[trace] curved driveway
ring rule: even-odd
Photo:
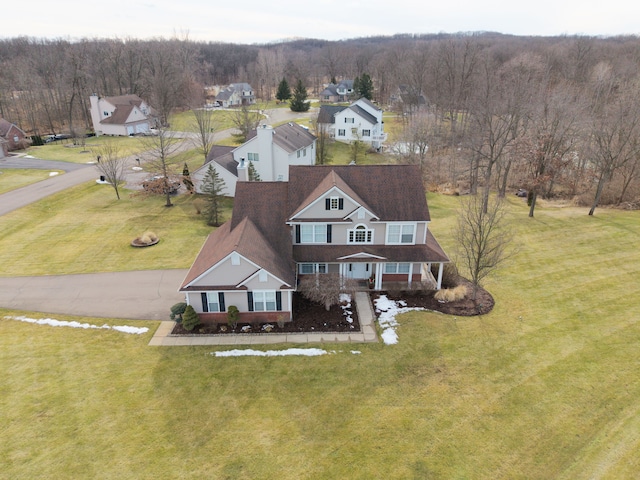
[[[28,277],[2,277],[2,270],[0,265],[0,307],[57,314],[81,315],[110,318],[169,320],[169,309],[173,304],[184,300],[184,295],[177,292],[188,270],[159,270]],[[0,161],[0,168],[34,168],[52,170],[64,170],[66,173],[0,195],[0,216],[58,192],[98,177],[98,173],[92,165],[50,161],[24,157],[8,157]],[[268,124],[299,118],[301,114],[295,114],[285,109],[268,110]],[[230,129],[216,134],[216,141],[231,134]],[[303,116],[311,116],[308,112]]]

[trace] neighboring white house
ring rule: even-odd
[[[220,91],[216,97],[216,102],[221,106],[225,108],[237,106],[256,104],[255,95],[251,86],[247,83],[236,83],[231,85]]]
[[[294,123],[287,123],[274,128],[268,125],[261,125],[246,142],[236,148],[214,147],[209,154],[206,163],[191,174],[196,191],[200,193],[200,187],[211,163],[225,183],[224,196],[234,196],[237,180],[248,180],[248,166],[251,161],[261,181],[289,181],[289,165],[314,165],[316,152],[316,137],[303,127]]]
[[[362,98],[348,106],[322,106],[318,118],[319,124],[325,124],[331,138],[341,142],[350,143],[355,140],[359,140],[368,144],[373,148],[379,149],[386,139],[386,135],[382,118],[384,112],[365,98]]]
[[[136,95],[127,95],[108,97],[100,97],[94,94],[90,96],[91,110],[91,117],[96,135],[107,135],[128,136],[147,132],[152,128],[156,126],[156,119],[153,110],[146,102]]]

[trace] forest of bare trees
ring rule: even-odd
[[[285,77],[291,86],[301,79],[313,97],[328,81],[370,74],[374,84],[374,100],[386,109],[395,109],[404,126],[398,137],[411,146],[405,160],[421,164],[428,184],[449,184],[458,191],[482,192],[485,202],[490,189],[504,196],[516,187],[528,190],[531,217],[540,198],[562,196],[595,208],[604,204],[638,207],[640,196],[640,38],[634,36],[606,38],[575,36],[549,37],[518,37],[487,33],[470,34],[402,35],[337,41],[305,40],[266,45],[246,45],[195,42],[185,38],[146,40],[126,39],[44,40],[24,37],[0,41],[0,114],[33,135],[90,130],[88,98],[91,93],[103,95],[137,94],[149,101],[165,120],[174,111],[202,105],[204,86],[247,81],[263,102],[274,98],[279,82]],[[400,84],[410,93],[402,104],[392,106],[391,102]]]

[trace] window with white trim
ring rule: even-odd
[[[253,293],[254,311],[276,311],[276,291],[254,291]]]
[[[338,197],[330,197],[330,210],[338,210],[340,201],[339,203],[340,198]]]
[[[326,263],[300,263],[299,266],[299,273],[302,274],[327,273],[328,267]]]
[[[364,225],[358,225],[353,229],[348,231],[348,243],[372,243],[373,239],[373,230],[369,229]]]
[[[410,270],[410,263],[386,263],[384,269],[384,273],[389,274],[408,274]]]
[[[346,130],[344,129],[339,129],[338,132],[338,136],[340,137],[344,137],[346,134]]]
[[[255,162],[259,161],[259,153],[252,153],[250,151],[247,155],[247,159],[251,162],[251,161]]]
[[[300,243],[327,243],[327,224],[301,224],[300,227]]]
[[[353,124],[355,119],[351,117],[352,118],[345,117],[345,123],[348,123]]]
[[[225,311],[221,309],[219,292],[206,292],[207,300],[208,312],[218,312]]]
[[[362,136],[365,137],[370,137],[371,135],[371,130],[369,129],[363,129],[362,132]]]
[[[387,233],[386,244],[411,244],[415,243],[415,234],[416,226],[413,224],[387,224]]]

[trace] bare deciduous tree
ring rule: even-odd
[[[119,191],[120,186],[125,183],[126,175],[126,158],[121,156],[117,145],[112,143],[108,143],[93,151],[97,159],[96,168],[105,179],[113,188],[119,201],[120,198]]]
[[[144,137],[142,144],[145,151],[144,155],[147,160],[147,164],[151,172],[158,176],[161,181],[164,185],[163,190],[166,200],[165,207],[172,207],[171,194],[175,189],[173,185],[177,180],[176,174],[174,170],[176,162],[174,156],[177,152],[182,140],[172,132],[164,128],[160,128],[157,135],[153,136]]]
[[[236,136],[240,142],[244,142],[246,141],[251,131],[256,129],[263,117],[261,110],[257,104],[252,106],[246,105],[236,108],[231,116],[231,120],[236,128],[239,132]]]
[[[506,211],[503,204],[503,200],[497,197],[492,199],[485,205],[482,197],[478,195],[472,195],[463,201],[458,217],[458,221],[455,234],[458,264],[463,266],[468,272],[473,286],[473,301],[477,299],[477,292],[483,280],[497,269],[513,252],[510,248],[512,240],[512,233],[506,228],[505,221]]]
[[[193,118],[192,125],[196,133],[195,137],[192,138],[196,147],[203,155],[205,160],[214,144],[214,136],[217,129],[217,123],[214,116],[214,112],[201,108],[195,108],[192,110]]]
[[[339,273],[317,273],[303,276],[300,281],[298,289],[303,296],[314,302],[320,303],[324,305],[326,310],[329,311],[331,306],[340,302],[341,284],[341,279]]]

